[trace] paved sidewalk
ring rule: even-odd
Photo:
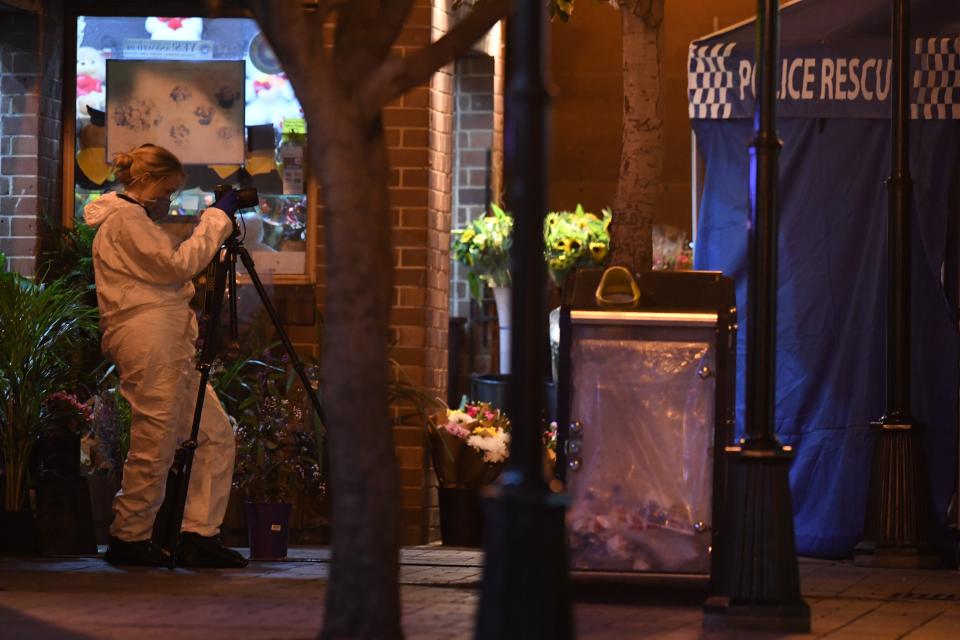
[[[314,638],[320,627],[329,553],[324,548],[298,548],[284,562],[254,562],[245,570],[116,569],[97,558],[0,559],[0,638],[39,640],[138,639],[267,640]],[[916,640],[960,638],[960,575],[956,572],[865,569],[844,563],[804,560],[800,564],[804,595],[812,610],[813,634],[796,638],[866,639],[909,638]],[[472,637],[483,555],[476,551],[417,546],[401,552],[401,573],[404,629],[409,639],[434,640]],[[702,592],[692,591],[665,600],[659,589],[659,602],[650,601],[650,592],[622,586],[601,591],[579,589],[574,615],[578,637],[594,640],[620,638],[724,638],[726,634],[702,631]],[[769,634],[739,632],[728,636],[739,639],[779,637]]]

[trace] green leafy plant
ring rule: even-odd
[[[610,243],[609,227],[612,217],[611,209],[604,209],[601,217],[586,211],[578,204],[574,212],[564,211],[548,213],[545,219],[544,226],[545,258],[549,272],[554,281],[561,286],[568,273],[576,268],[601,266],[606,259]]]
[[[452,256],[459,262],[468,268],[468,279],[471,295],[479,300],[481,293],[481,285],[485,283],[492,287],[510,286],[510,249],[512,245],[513,218],[496,205],[491,203],[492,215],[481,216],[473,220],[467,227],[453,231]]]
[[[55,225],[47,221],[52,240],[41,254],[39,261],[45,280],[61,280],[88,292],[87,301],[92,306],[96,306],[92,247],[96,230],[78,220],[73,227]]]
[[[216,388],[229,414],[236,419],[237,452],[233,484],[253,502],[289,502],[302,490],[324,491],[322,456],[325,431],[322,424],[309,403],[295,370],[291,367],[287,356],[275,357],[268,347],[257,358],[250,355],[239,357],[229,363],[218,363],[215,372]]]
[[[84,291],[64,281],[54,281],[42,284],[13,273],[1,273],[0,278],[0,451],[3,455],[6,484],[4,502],[7,511],[21,510],[24,504],[27,464],[35,439],[50,426],[52,415],[43,401],[51,394],[69,389],[73,376],[70,356],[96,335],[95,311],[83,302]]]

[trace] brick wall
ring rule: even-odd
[[[0,249],[7,257],[6,268],[28,275],[33,275],[39,245],[40,221],[47,212],[57,216],[60,206],[61,65],[62,47],[62,7],[59,1],[47,2],[43,13],[7,12],[0,14]]]
[[[428,85],[410,92],[385,110],[384,119],[390,150],[394,239],[395,295],[391,317],[392,357],[400,364],[407,379],[443,399],[447,385],[447,355],[450,273],[449,245],[453,201],[454,103],[454,64],[435,73]],[[438,538],[435,482],[425,446],[425,426],[414,420],[394,427],[402,486],[402,543],[415,544]],[[444,35],[457,18],[449,9],[450,0],[432,0],[416,5],[397,44],[400,55],[415,50]],[[495,140],[495,168],[500,167],[501,144]],[[500,56],[500,37],[492,39]],[[498,105],[502,132],[502,99]]]
[[[493,147],[494,103],[494,59],[484,54],[475,54],[456,61],[454,78],[455,90],[455,119],[452,228],[462,228],[475,218],[484,214],[487,204],[486,197],[498,202],[497,194],[491,192],[488,196],[485,192],[487,177],[487,153]],[[466,269],[454,260],[451,265],[450,300],[450,316],[468,317],[470,310],[470,300]]]
[[[37,242],[37,218],[39,103],[39,55],[37,49],[39,22],[35,15],[16,12],[0,14],[0,251],[8,255],[7,268],[29,274],[33,272]]]

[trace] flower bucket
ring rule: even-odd
[[[469,547],[482,547],[482,534],[483,520],[478,487],[469,487],[459,486],[449,487],[439,486],[438,491],[442,545],[446,546]]]
[[[256,559],[282,559],[287,557],[292,504],[286,503],[258,503],[248,502],[245,504],[247,515],[247,521],[250,549],[250,557]]]

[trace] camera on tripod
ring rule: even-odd
[[[239,197],[239,203],[238,210],[247,209],[259,206],[259,194],[255,187],[237,189],[237,193]],[[214,192],[214,202],[220,200],[232,187],[229,185],[220,184],[215,187]]]

